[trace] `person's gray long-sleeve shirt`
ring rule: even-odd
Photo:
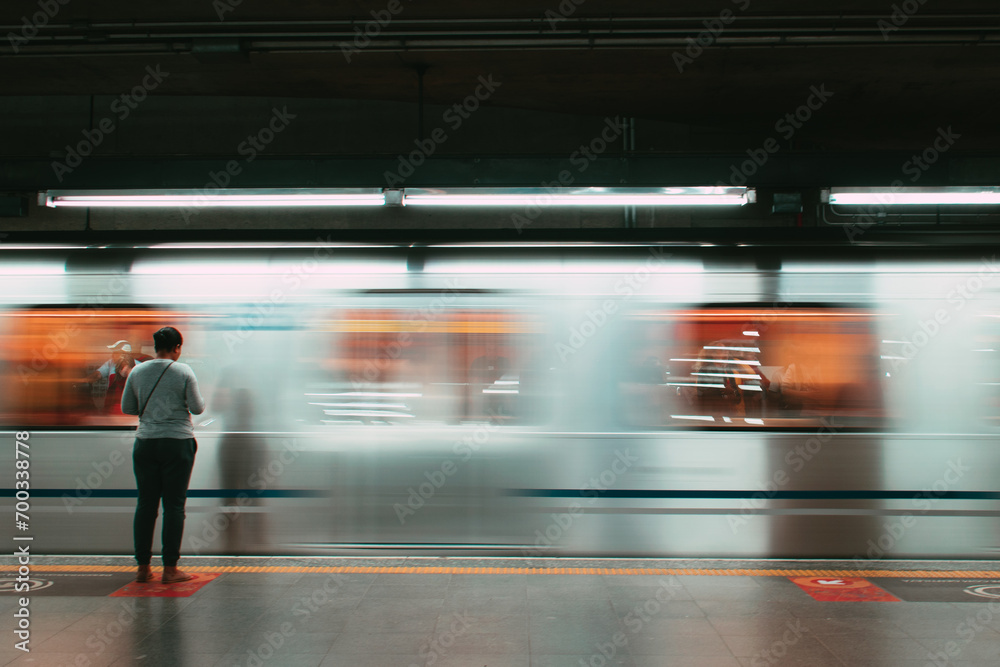
[[[193,438],[194,434],[190,414],[202,414],[207,406],[201,394],[195,374],[189,366],[176,361],[164,372],[164,368],[171,363],[169,359],[153,359],[137,365],[128,376],[122,396],[121,405],[123,413],[137,416],[143,404],[149,399],[136,432],[136,437],[144,439],[165,438],[182,439]],[[156,384],[162,373],[162,379]]]

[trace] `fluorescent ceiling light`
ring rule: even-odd
[[[39,193],[39,203],[49,207],[136,207],[159,208],[335,206],[378,206],[401,203],[406,206],[529,207],[570,206],[740,206],[756,201],[753,188],[720,186],[716,187],[570,188],[453,188],[441,189],[407,188],[401,190],[370,188],[314,189],[222,189],[209,191],[194,189],[144,190],[53,190]]]
[[[286,250],[291,249],[307,250],[324,249],[333,249],[337,250],[356,249],[360,250],[399,247],[387,244],[337,243],[318,241],[314,242],[237,242],[233,243],[219,242],[202,242],[162,243],[145,246],[132,246],[136,248],[165,249],[172,250],[190,250],[194,249],[211,250],[215,249],[224,250],[246,249],[255,250],[280,249]]]
[[[299,275],[303,274],[303,263],[290,260],[284,261],[226,260],[214,256],[209,259],[153,258],[139,258],[132,264],[131,273],[137,275],[220,276],[235,276],[243,280],[255,278]],[[315,270],[304,275],[398,274],[407,272],[405,260],[388,258],[350,259],[331,258],[317,263]]]
[[[904,187],[900,188],[832,188],[825,193],[831,205],[859,206],[864,205],[899,206],[946,205],[1000,205],[1000,187],[954,187],[932,188]]]
[[[523,188],[464,188],[430,189],[404,188],[403,206],[466,206],[470,207],[487,206],[507,207],[596,206],[741,206],[755,201],[755,191],[750,188],[739,187],[607,188],[600,187],[578,188],[558,188],[527,187]]]
[[[455,259],[430,257],[424,267],[424,273],[471,274],[534,274],[538,273],[589,276],[596,274],[620,274],[629,275],[641,270],[655,275],[670,274],[701,274],[704,270],[702,262],[671,258],[652,262],[642,259],[628,260],[610,260],[603,262],[590,259],[568,260],[555,260],[524,258],[505,260],[484,258],[480,259]]]
[[[39,194],[39,203],[49,207],[146,207],[169,208],[235,207],[371,206],[381,206],[385,204],[385,196],[380,188],[357,189],[273,189],[215,190],[211,191],[193,190],[127,190],[105,191],[47,191]]]
[[[91,246],[81,245],[71,245],[32,243],[2,243],[0,246],[0,251],[29,251],[40,250],[44,251],[59,250],[84,250]]]

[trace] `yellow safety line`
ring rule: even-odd
[[[192,572],[215,573],[364,573],[387,574],[491,574],[586,575],[597,574],[612,575],[756,576],[795,577],[932,578],[1000,578],[1000,571],[986,570],[954,571],[912,570],[870,570],[826,569],[820,570],[772,569],[602,568],[567,568],[561,567],[543,568],[507,567],[344,566],[207,566],[185,564],[184,569]],[[32,573],[78,572],[111,573],[134,571],[135,566],[95,565],[49,565],[34,563],[30,566]],[[17,572],[19,565],[0,565],[0,572]]]

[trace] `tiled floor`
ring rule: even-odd
[[[16,600],[11,594],[0,597],[5,643],[0,648],[0,665],[158,666],[419,667],[661,667],[668,664],[689,667],[847,666],[852,667],[995,667],[1000,664],[1000,602],[818,602],[786,577],[589,574],[414,574],[380,573],[328,574],[306,573],[225,573],[188,598],[34,597],[31,601],[31,653],[14,650],[12,621]]]

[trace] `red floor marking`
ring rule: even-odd
[[[145,583],[132,582],[111,594],[110,597],[189,597],[211,581],[220,576],[220,573],[193,573],[194,579],[185,582],[170,584],[163,584],[159,582],[158,578],[151,582]]]
[[[830,577],[790,577],[791,581],[795,583],[814,599],[820,601],[885,601],[900,602],[901,600],[874,584],[862,578]]]

